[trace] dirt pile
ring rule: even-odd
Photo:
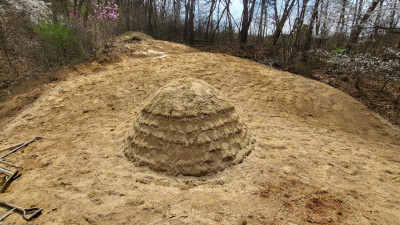
[[[105,56],[102,61],[79,64],[62,79],[0,103],[0,113],[20,106],[24,99],[37,96],[36,101],[13,114],[0,114],[0,149],[40,136],[44,138],[23,150],[8,156],[6,160],[24,167],[21,177],[11,183],[6,192],[0,195],[1,200],[22,206],[43,208],[43,214],[32,222],[40,225],[65,224],[227,224],[361,224],[397,224],[400,219],[400,130],[346,94],[324,84],[240,58],[219,54],[204,53],[180,44],[149,39],[140,35],[140,41],[134,40],[135,34],[117,38],[117,54]],[[164,85],[186,77],[203,80],[217,89],[231,101],[237,113],[257,140],[254,148],[242,163],[227,167],[222,171],[201,176],[174,176],[145,167],[135,166],[126,158],[123,144],[132,128],[132,123],[142,117],[144,106],[148,116],[157,111],[148,100]],[[163,118],[174,119],[174,114],[193,119],[200,116],[203,109],[198,109],[199,114],[188,116],[183,108],[177,108],[166,116],[159,115],[171,109],[166,108],[147,121],[161,123]],[[16,213],[7,217],[3,222],[10,224],[27,223]],[[184,132],[184,127],[172,126],[170,121],[169,127]],[[223,114],[204,108],[216,117]],[[150,126],[152,135],[158,134],[156,127]],[[184,136],[167,136],[170,141]],[[178,106],[191,106],[189,101]],[[223,108],[230,108],[229,104],[224,103]],[[7,211],[1,208],[0,215]]]
[[[225,169],[226,166],[242,162],[245,156],[249,154],[253,146],[251,136],[246,126],[236,113],[233,105],[220,91],[203,81],[191,78],[183,78],[169,83],[156,92],[145,105],[134,125],[133,132],[128,135],[124,152],[127,157],[139,165],[146,165],[157,171],[168,171],[168,173],[198,176]]]

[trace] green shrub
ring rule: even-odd
[[[347,49],[343,47],[340,47],[333,50],[334,55],[335,54],[345,54],[347,51]]]
[[[37,62],[37,66],[42,67],[44,71],[53,66],[66,63],[73,61],[79,61],[83,57],[87,55],[85,48],[86,42],[83,36],[81,35],[72,27],[65,23],[54,23],[41,21],[39,25],[33,27],[33,29],[39,38],[37,47],[33,50],[35,58]]]
[[[72,32],[72,28],[68,27],[66,24],[62,23],[53,23],[41,22],[41,24],[35,27],[34,26],[34,31],[45,41],[64,51],[66,51],[67,50],[69,46],[71,46],[73,42],[76,42],[76,38],[73,34]]]

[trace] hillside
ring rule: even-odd
[[[39,224],[309,224],[396,224],[400,219],[400,130],[351,97],[327,85],[250,61],[227,55],[202,52],[179,44],[155,40],[143,35],[135,33],[118,38],[115,51],[98,61],[76,65],[74,71],[62,75],[65,79],[43,86],[0,103],[0,110],[13,109],[24,98],[38,96],[37,100],[17,113],[0,119],[0,149],[41,135],[43,139],[6,158],[24,167],[21,177],[14,181],[2,196],[2,200],[26,207],[34,206],[43,208],[43,214],[32,222]],[[173,80],[185,77],[190,77],[203,80],[218,89],[233,102],[236,110],[255,136],[256,146],[250,155],[241,163],[214,174],[200,177],[172,176],[132,164],[123,154],[123,142],[143,104],[158,88]],[[8,223],[25,223],[19,214],[13,214],[4,220]]]

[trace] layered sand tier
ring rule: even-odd
[[[220,91],[203,81],[190,78],[184,78],[172,82],[159,89],[145,104],[143,109],[134,124],[133,129],[127,138],[124,150],[126,157],[140,166],[147,166],[157,171],[165,171],[172,174],[177,174],[199,176],[222,170],[228,166],[242,162],[245,156],[251,152],[254,142],[249,131],[236,112],[233,105]]]

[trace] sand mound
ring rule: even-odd
[[[0,103],[0,149],[27,141],[39,135],[44,138],[7,157],[7,161],[23,166],[22,176],[12,182],[5,192],[0,194],[1,200],[25,207],[41,207],[44,213],[33,221],[34,224],[48,225],[59,224],[195,224],[203,225],[238,224],[399,224],[400,218],[400,135],[399,128],[391,125],[350,96],[324,84],[247,60],[225,55],[200,52],[184,45],[156,40],[126,41],[117,39],[115,53],[106,58],[120,57],[108,63],[90,62],[77,65],[70,73],[62,73],[62,79],[39,87]],[[133,166],[123,152],[127,132],[139,132],[138,128],[132,129],[132,124],[151,133],[147,138],[176,148],[163,146],[154,158],[150,150],[125,147],[134,156],[139,157],[136,163],[150,161],[156,165],[156,159],[165,164],[164,170],[171,169],[174,155],[183,150],[183,144],[177,141],[183,139],[190,143],[189,129],[199,132],[200,128],[225,118],[236,123],[232,116],[233,110],[221,111],[192,107],[190,111],[198,111],[197,115],[187,116],[179,107],[158,111],[170,116],[153,115],[151,105],[144,111],[145,102],[165,84],[188,76],[202,80],[221,91],[233,103],[222,106],[218,103],[221,109],[233,107],[258,142],[243,162],[207,177],[171,176],[143,167]],[[23,224],[27,222],[17,213],[12,213],[3,222],[9,224]],[[224,129],[231,129],[227,123],[215,129],[217,137],[231,144],[233,136],[219,137]],[[213,160],[222,160],[224,151],[212,153],[206,151],[201,157],[211,156]],[[200,151],[195,144],[188,144],[186,150],[192,154]],[[239,160],[247,149],[240,149],[233,160]],[[158,125],[140,125],[138,118]],[[158,132],[171,142],[157,139]],[[202,160],[197,159],[191,164],[200,166]],[[23,104],[30,99],[36,99],[31,105]],[[184,121],[190,121],[191,128],[184,126]],[[177,102],[179,98],[173,103],[180,106],[188,103]],[[162,57],[154,51],[162,52],[167,57]],[[204,97],[204,101],[218,100]],[[245,126],[241,125],[242,133],[246,132]],[[141,132],[137,137],[146,137]],[[13,113],[5,113],[11,109]],[[203,115],[207,111],[211,114]]]
[[[252,140],[245,124],[241,121],[232,104],[220,91],[203,81],[190,78],[183,78],[169,83],[156,92],[145,105],[134,125],[133,132],[128,137],[124,152],[127,157],[139,165],[146,165],[157,171],[167,171],[174,174],[178,174],[200,176],[208,173],[222,170],[227,166],[243,162],[244,157],[249,154],[252,148]]]

